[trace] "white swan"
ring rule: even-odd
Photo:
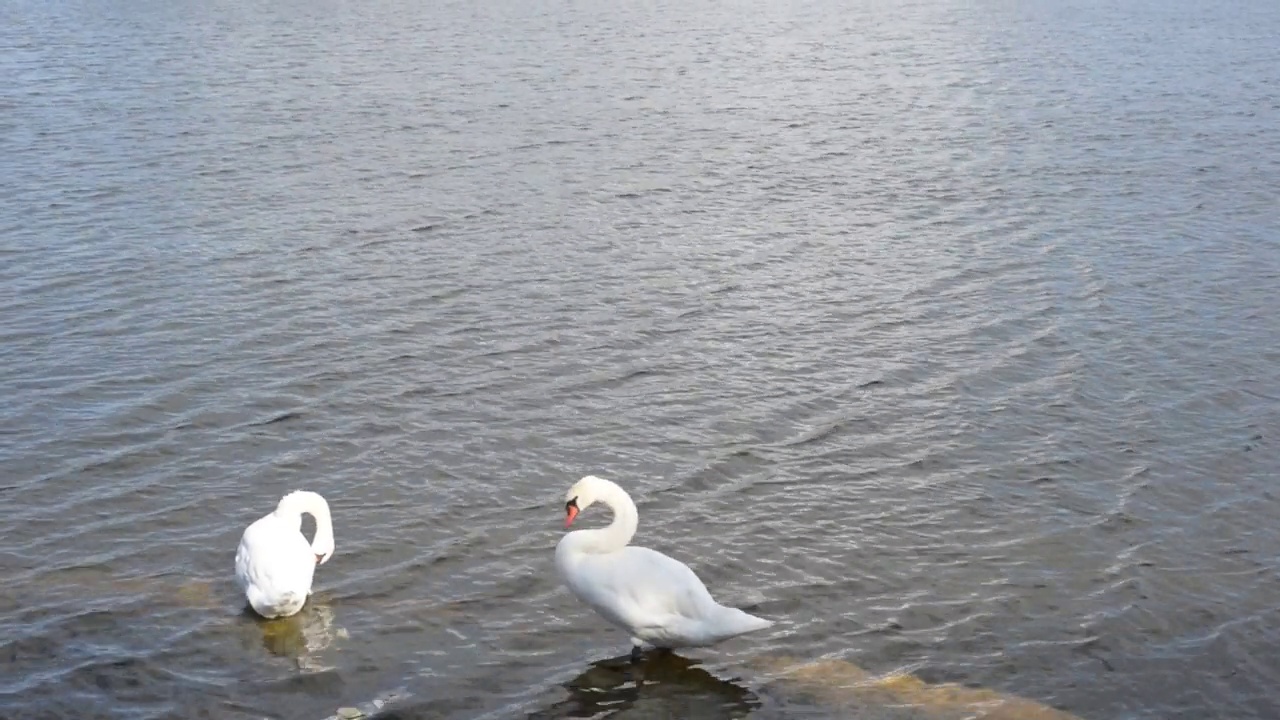
[[[773,622],[716,602],[696,574],[684,563],[654,550],[628,545],[638,526],[637,508],[628,494],[616,483],[594,476],[585,476],[566,493],[566,529],[576,516],[598,500],[611,508],[615,517],[607,528],[574,531],[566,534],[557,545],[555,557],[556,568],[570,591],[610,622],[631,634],[633,660],[639,658],[643,642],[665,649],[708,646],[738,635],[771,627]]]
[[[266,618],[286,617],[297,613],[303,606],[310,593],[315,568],[329,559],[335,548],[332,522],[328,504],[321,495],[309,491],[296,491],[282,497],[274,511],[251,524],[244,532],[236,556],[236,578],[249,603],[258,614]],[[303,513],[312,515],[316,523],[314,542],[310,544],[301,531]]]

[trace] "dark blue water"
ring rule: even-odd
[[[777,669],[820,659],[1016,694],[1088,718],[1276,718],[1280,418],[1280,6],[1265,2],[845,3],[403,2],[187,3],[13,0],[0,15],[0,496],[0,716],[316,718],[399,691],[419,715],[454,718],[624,714],[670,717],[952,717],[937,707],[909,711],[876,694],[850,696],[846,675],[777,679]],[[655,665],[647,685],[600,661],[626,652],[626,640],[560,588],[551,563],[564,489],[588,472],[620,481],[639,502],[640,542],[688,561],[718,597],[780,621],[771,630]],[[322,492],[335,510],[337,549],[302,616],[268,625],[242,615],[231,566],[240,531],[295,487]]]

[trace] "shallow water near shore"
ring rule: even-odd
[[[1123,3],[746,3],[284,2],[268,4],[16,0],[0,14],[0,335],[0,716],[28,718],[320,718],[382,698],[405,717],[933,717],[925,705],[991,691],[1090,719],[1277,718],[1280,429],[1280,7],[1273,4]],[[639,503],[639,543],[690,563],[718,599],[779,621],[769,630],[653,663],[649,684],[613,664],[628,640],[571,598],[553,573],[565,488],[586,473],[619,481]],[[321,492],[334,510],[337,547],[300,616],[270,624],[247,615],[231,575],[239,533],[294,488]],[[593,507],[578,523],[607,522]]]

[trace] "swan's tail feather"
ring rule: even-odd
[[[293,591],[288,591],[283,593],[279,601],[278,606],[284,613],[291,615],[299,611],[305,603],[307,598],[306,594]]]
[[[748,621],[748,629],[744,632],[750,632],[767,629],[776,623],[772,620],[766,619],[743,612],[743,614]]]
[[[725,607],[722,623],[727,638],[734,636],[766,629],[774,625],[774,621],[752,615],[740,609]]]
[[[270,619],[289,616],[298,612],[305,603],[307,598],[306,594],[290,591],[286,591],[269,600],[259,597],[250,596],[250,603],[256,612],[266,618]]]

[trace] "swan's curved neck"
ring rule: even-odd
[[[328,504],[321,495],[308,491],[295,491],[282,498],[276,509],[275,514],[297,525],[301,530],[301,514],[311,514],[316,523],[316,530],[312,545],[321,554],[327,554],[334,547],[333,526]]]
[[[569,534],[578,538],[576,543],[581,551],[593,553],[611,553],[622,549],[631,541],[637,529],[638,523],[638,514],[636,506],[627,493],[618,486],[610,484],[600,490],[597,501],[607,505],[613,513],[613,519],[610,525],[601,529],[579,530]]]

